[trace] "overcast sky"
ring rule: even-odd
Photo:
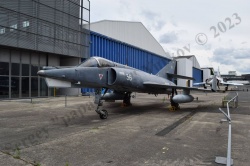
[[[99,0],[90,0],[91,16],[91,22],[94,22],[102,20],[112,20],[129,21],[142,22],[144,25],[162,46],[166,52],[172,56],[185,55],[196,55],[201,67],[213,67],[217,70],[219,66],[220,73],[225,74],[229,71],[237,71],[238,74],[250,73],[250,1],[244,0],[221,0],[217,1],[205,0],[190,0],[188,1],[180,0]]]

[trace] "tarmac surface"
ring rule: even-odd
[[[160,165],[173,166],[202,165],[209,165],[216,166],[221,164],[215,164],[215,156],[227,157],[228,122],[220,123],[224,116],[218,109],[222,104],[222,99],[226,96],[231,97],[235,96],[236,91],[224,93],[193,93],[193,96],[198,99],[191,103],[181,104],[181,110],[173,112],[168,110],[169,102],[168,96],[162,95],[157,96],[144,94],[136,94],[136,98],[132,98],[132,106],[128,107],[121,107],[121,101],[111,102],[104,102],[103,108],[109,112],[109,117],[105,120],[101,120],[94,110],[96,106],[93,103],[93,97],[82,96],[80,97],[67,97],[67,107],[65,107],[65,97],[33,99],[32,104],[30,99],[4,101],[0,101],[0,166],[21,166],[25,165],[60,166],[105,165],[109,166],[122,165],[139,165],[156,166]],[[250,92],[243,90],[239,91],[239,99],[238,108],[230,108],[232,121],[232,158],[236,166],[250,166],[250,108],[249,104],[250,100]]]

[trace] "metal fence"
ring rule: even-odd
[[[238,93],[236,93],[236,95],[231,99],[227,102],[227,113],[226,113],[220,108],[219,107],[219,111],[223,113],[223,114],[226,118],[227,119],[222,119],[221,122],[228,122],[229,125],[228,130],[228,139],[227,154],[227,158],[223,157],[216,157],[215,162],[221,164],[223,164],[229,166],[233,165],[233,159],[231,159],[231,139],[232,135],[231,126],[232,122],[231,121],[230,109],[229,109],[231,101],[232,103],[233,101],[235,106],[239,105],[235,103],[238,103]]]
[[[66,107],[73,106],[78,103],[80,103],[89,99],[90,97],[90,101],[94,103],[94,98],[92,93],[87,96],[69,95],[59,95],[52,97],[33,97],[21,98],[11,99],[0,99],[0,102],[10,102],[14,101],[26,103],[37,104],[49,103],[58,104],[64,105]]]

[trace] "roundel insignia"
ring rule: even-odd
[[[103,77],[103,74],[99,74],[100,81]]]

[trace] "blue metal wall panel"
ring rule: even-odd
[[[196,79],[192,82],[194,83],[203,82],[203,71],[199,69],[193,67],[193,78]]]
[[[90,57],[94,56],[98,56],[123,64],[136,68],[149,73],[155,74],[169,62],[170,62],[170,59],[165,58],[158,55],[150,52],[122,42],[103,35],[99,34],[95,32],[91,32],[90,35],[91,42],[90,51]],[[82,93],[90,92],[94,92],[95,91],[91,88],[82,88]]]

